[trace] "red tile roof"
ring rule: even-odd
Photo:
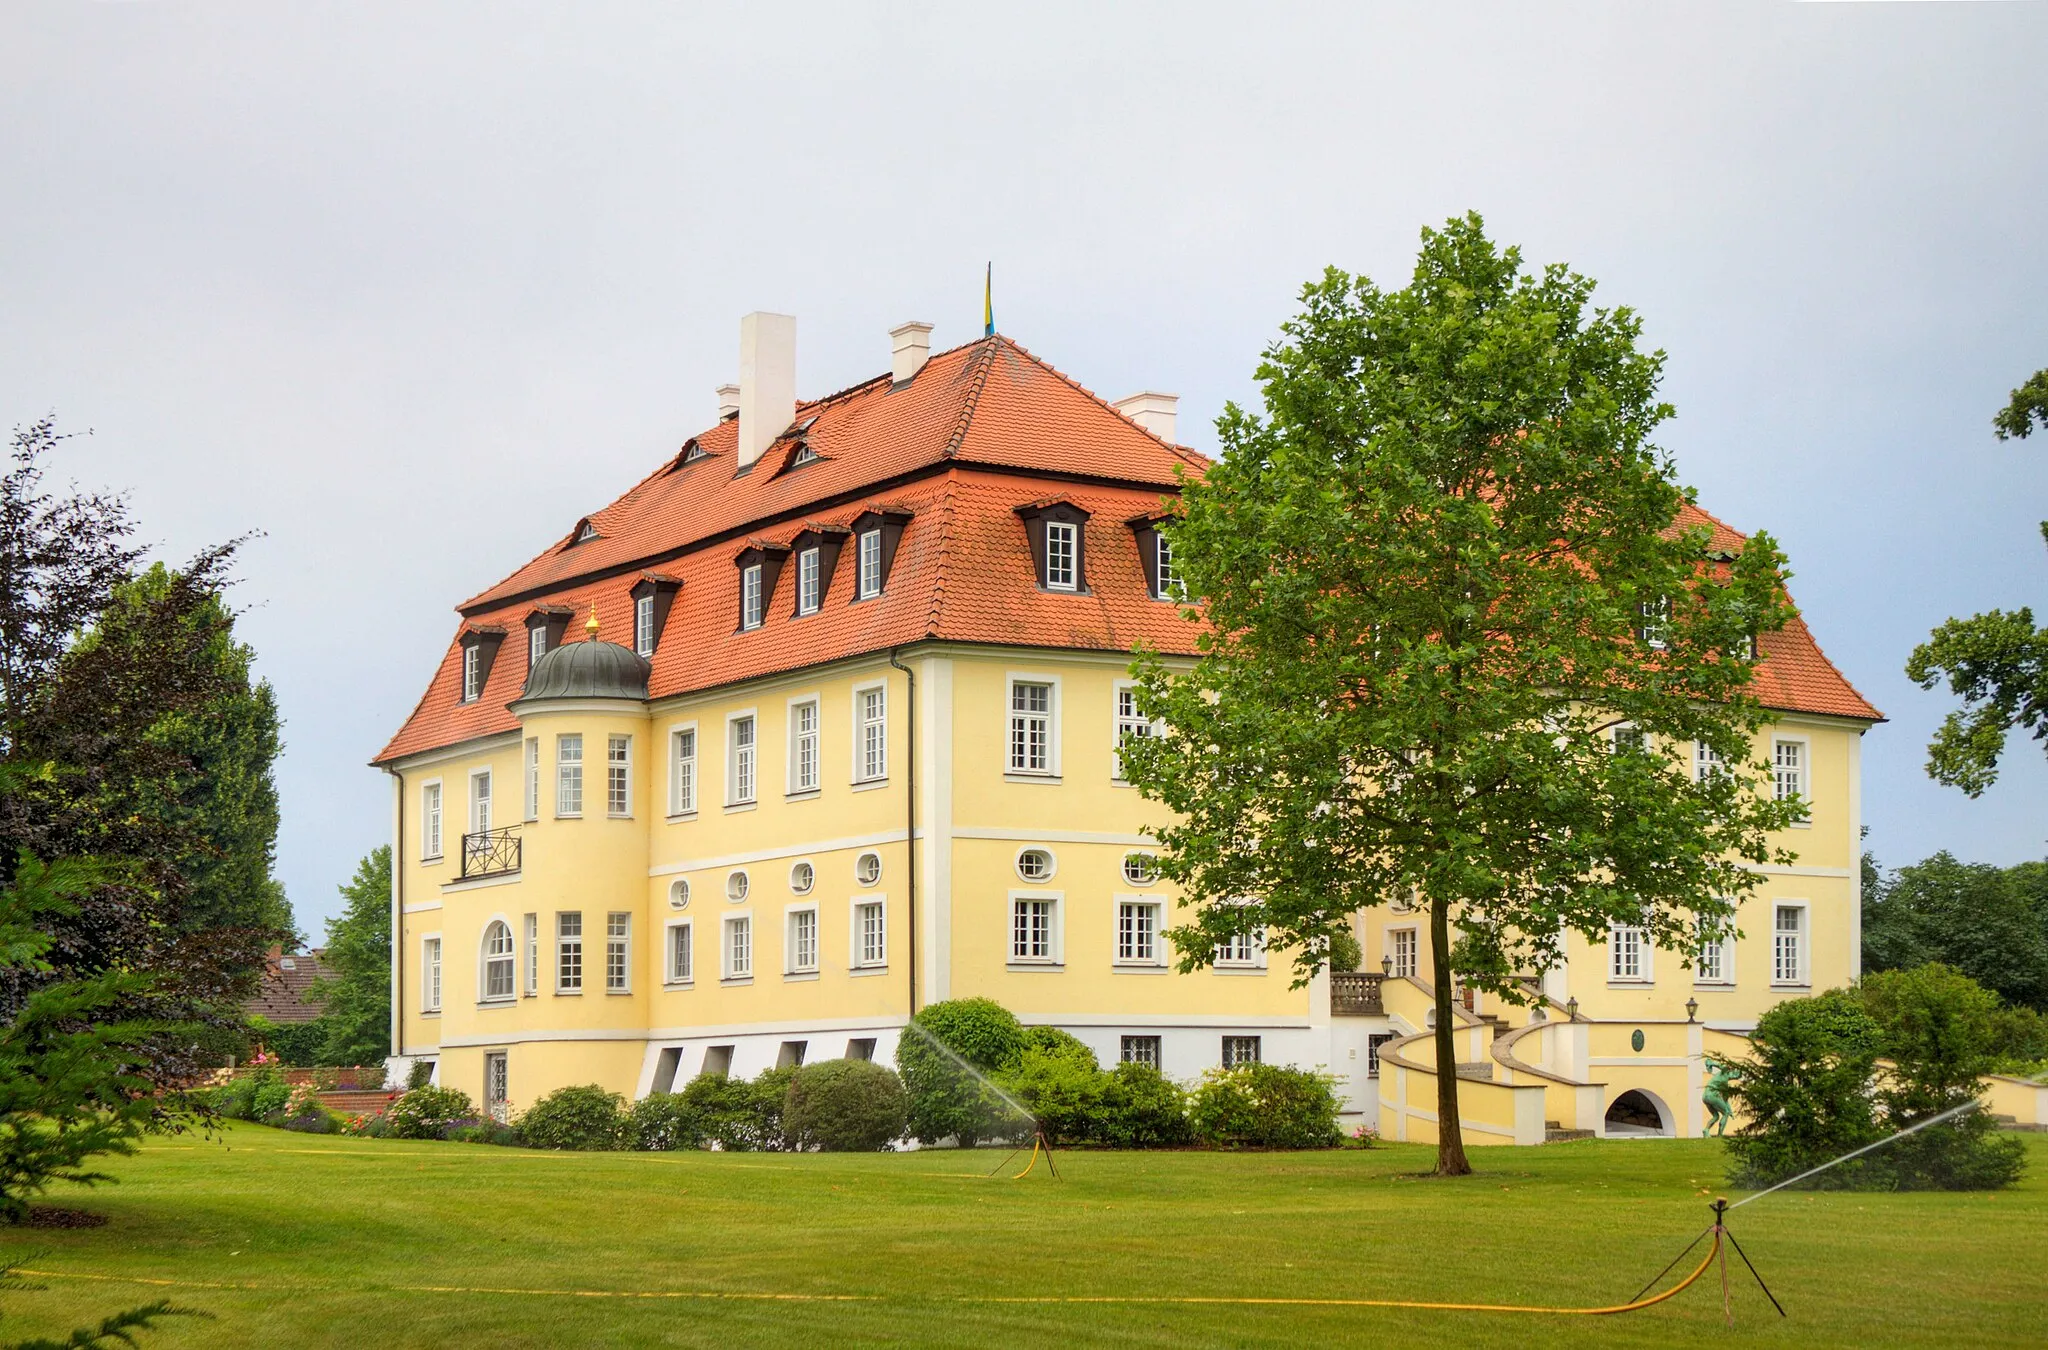
[[[633,585],[650,569],[681,584],[653,659],[649,696],[662,698],[923,640],[1128,652],[1141,640],[1169,653],[1194,653],[1197,630],[1147,594],[1130,520],[1155,516],[1183,474],[1200,474],[1205,458],[1159,439],[1011,341],[997,336],[937,355],[904,386],[882,377],[799,407],[792,426],[822,457],[793,467],[796,435],[785,435],[745,476],[733,477],[738,427],[728,418],[692,440],[707,456],[685,465],[683,452],[589,519],[599,537],[573,544],[574,532],[502,581],[459,606],[463,617],[419,705],[375,761],[380,763],[518,726],[508,707],[528,675],[525,643],[505,641],[478,700],[461,703],[461,631],[490,625],[517,633],[536,606],[568,606],[579,619],[594,605],[605,637],[630,641]],[[910,512],[883,596],[851,603],[854,558],[843,554],[820,614],[794,617],[794,569],[784,568],[761,628],[739,633],[736,555],[751,543],[787,544],[807,525],[844,526],[877,505]],[[1802,622],[1762,641],[1759,690],[1768,706],[1872,719],[1879,716],[1821,654]],[[1054,494],[1089,512],[1085,536],[1086,594],[1053,594],[1037,588],[1025,529],[1014,510]],[[1739,549],[1742,536],[1700,511],[1716,531],[1716,548]]]
[[[321,949],[287,955],[274,946],[267,955],[265,969],[257,996],[243,1005],[243,1012],[253,1016],[259,1015],[276,1024],[312,1022],[326,1009],[324,1000],[308,1001],[314,980],[330,978],[335,974],[321,960]]]

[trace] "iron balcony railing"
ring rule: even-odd
[[[461,878],[468,879],[515,873],[521,869],[522,844],[517,825],[498,829],[464,834],[462,840]]]
[[[1384,976],[1379,973],[1357,972],[1332,972],[1330,976],[1331,1014],[1337,1016],[1375,1016],[1384,1014],[1382,991]]]

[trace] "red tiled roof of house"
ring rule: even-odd
[[[680,585],[653,658],[648,694],[663,698],[925,640],[1126,652],[1142,641],[1168,653],[1194,654],[1199,630],[1147,592],[1131,521],[1156,516],[1183,474],[1199,475],[1209,462],[1191,450],[1165,443],[1011,341],[996,336],[933,357],[911,382],[897,387],[885,376],[799,407],[791,429],[743,476],[734,478],[737,425],[730,418],[692,440],[707,456],[685,465],[683,452],[589,519],[598,537],[574,544],[575,533],[459,608],[463,617],[418,707],[377,758],[378,763],[518,727],[509,707],[527,678],[525,643],[504,642],[479,699],[461,702],[461,632],[486,627],[519,634],[533,609],[566,607],[579,618],[594,609],[604,637],[630,642],[633,586],[651,570]],[[752,544],[786,545],[806,527],[842,527],[879,506],[910,513],[882,597],[851,603],[854,557],[842,555],[819,614],[794,616],[794,569],[784,567],[760,629],[739,632],[737,555]],[[1763,639],[1759,689],[1767,706],[1871,719],[1879,716],[1821,654],[1802,622]],[[1055,496],[1091,513],[1083,535],[1087,593],[1055,594],[1039,589],[1018,508]],[[1739,549],[1742,537],[1701,511],[1725,551]],[[820,459],[794,466],[799,441],[817,449]]]
[[[332,977],[334,972],[324,966],[319,950],[287,954],[274,947],[267,955],[265,968],[257,996],[243,1005],[245,1014],[263,1017],[275,1024],[293,1024],[313,1021],[325,1010],[324,1001],[307,1002],[307,998],[314,980]]]

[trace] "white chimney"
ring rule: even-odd
[[[737,469],[750,467],[791,423],[795,408],[795,359],[796,319],[791,316],[756,311],[742,318]]]
[[[1114,403],[1115,409],[1155,436],[1169,443],[1176,443],[1177,395],[1148,391],[1132,395]]]
[[[913,321],[905,323],[890,330],[892,345],[892,375],[894,383],[901,384],[913,378],[929,358],[931,324]]]
[[[739,411],[741,389],[738,384],[725,384],[717,387],[716,393],[718,400],[718,416],[721,421],[728,417],[737,415]]]

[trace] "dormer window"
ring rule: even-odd
[[[1173,563],[1171,543],[1165,534],[1155,532],[1155,577],[1154,599],[1171,600],[1179,598],[1182,593]]]
[[[881,532],[878,528],[861,532],[859,539],[859,598],[866,599],[878,596],[882,591],[881,567],[882,543]]]
[[[745,567],[742,571],[742,609],[741,628],[747,631],[761,626],[763,609],[762,582],[762,569],[759,563]]]
[[[819,609],[821,602],[820,573],[820,549],[813,546],[799,551],[797,615],[815,614]]]
[[[1171,544],[1162,528],[1170,516],[1156,514],[1132,518],[1126,522],[1134,532],[1140,561],[1145,578],[1147,593],[1155,600],[1174,602],[1185,599],[1185,589],[1175,570]]]
[[[651,593],[636,597],[634,603],[634,627],[635,651],[644,658],[653,655],[655,638],[654,627],[654,598]]]
[[[792,457],[790,467],[796,467],[815,462],[819,457],[816,451],[807,442],[798,445]]]
[[[791,544],[798,566],[792,615],[802,617],[818,613],[829,595],[838,558],[851,532],[846,526],[807,523]]]
[[[487,685],[496,653],[504,635],[502,628],[469,628],[461,635],[461,703],[471,703],[480,699]]]
[[[546,654],[561,644],[573,613],[564,606],[545,606],[530,611],[525,620],[528,635],[528,675]]]
[[[739,571],[739,632],[751,631],[763,626],[767,607],[775,591],[780,571],[790,552],[788,546],[756,540],[740,552],[735,561]]]
[[[1064,593],[1084,593],[1088,591],[1086,523],[1090,514],[1067,499],[1055,498],[1027,504],[1016,509],[1026,528],[1037,584],[1043,590]]]
[[[1639,606],[1638,636],[1651,650],[1663,650],[1667,645],[1670,611],[1669,597],[1660,597],[1654,601],[1642,601]]]
[[[1049,590],[1074,591],[1078,586],[1078,524],[1065,522],[1049,522],[1046,527],[1045,564],[1044,583]]]
[[[634,650],[641,656],[651,658],[658,646],[674,597],[682,584],[676,579],[656,573],[643,573],[630,592],[634,602]]]
[[[581,523],[575,534],[574,541],[578,544],[599,538],[597,529],[591,521],[587,520]]]
[[[875,508],[865,512],[852,522],[856,545],[855,602],[877,598],[885,592],[903,531],[912,515],[900,509]]]
[[[529,667],[537,665],[548,649],[547,639],[548,635],[545,625],[536,625],[529,630]]]
[[[472,645],[463,648],[463,685],[462,702],[474,702],[480,695],[482,682],[478,648]]]

